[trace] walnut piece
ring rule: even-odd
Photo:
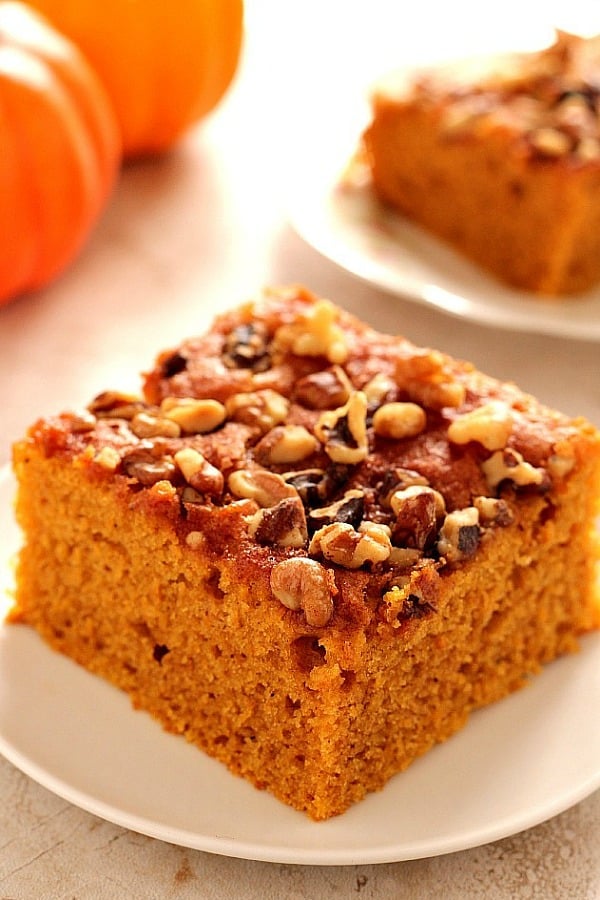
[[[351,382],[343,369],[337,365],[327,369],[310,374],[299,380],[294,391],[294,397],[297,402],[310,409],[319,410],[333,409],[346,403],[353,389]]]
[[[445,503],[441,494],[430,487],[419,485],[411,485],[401,490],[395,491],[390,498],[390,506],[396,518],[392,526],[392,538],[394,543],[402,546],[423,549],[429,544],[437,531],[437,522],[445,515]]]
[[[219,470],[206,460],[202,453],[190,447],[185,447],[175,453],[174,459],[188,484],[197,491],[202,494],[217,496],[223,492],[224,486],[224,476]]]
[[[88,405],[88,410],[99,418],[104,418],[115,417],[130,420],[136,414],[144,409],[145,405],[139,396],[137,395],[115,391],[104,391],[96,396],[92,402]]]
[[[376,434],[382,437],[398,440],[416,436],[424,431],[426,424],[426,414],[422,407],[412,402],[390,402],[382,405],[376,410],[373,416],[373,427]]]
[[[553,477],[561,479],[567,476],[573,469],[575,465],[575,458],[572,456],[565,456],[554,452],[548,459],[548,470]]]
[[[261,508],[268,508],[274,506],[283,499],[299,497],[293,486],[286,483],[282,476],[262,469],[251,470],[247,469],[239,469],[230,474],[228,481],[229,488],[236,497],[254,500]]]
[[[380,501],[384,508],[389,508],[391,505],[391,499],[395,493],[413,485],[429,486],[429,482],[427,478],[414,470],[401,467],[397,467],[387,472],[383,481],[379,487]]]
[[[478,547],[480,537],[479,514],[477,507],[467,507],[447,514],[441,529],[437,547],[440,556],[445,558],[447,562],[453,563],[460,561],[473,555]]]
[[[519,452],[507,447],[505,450],[499,450],[481,464],[490,489],[495,489],[503,480],[509,480],[518,486],[541,485],[545,482],[545,471],[528,463]]]
[[[98,450],[93,459],[96,464],[108,471],[115,471],[120,463],[120,456],[118,452],[115,448],[108,446],[104,446]]]
[[[69,421],[71,430],[75,433],[84,433],[92,431],[96,426],[97,420],[94,414],[86,410],[82,410],[71,415]]]
[[[180,436],[181,432],[180,426],[174,421],[163,416],[156,415],[146,412],[139,412],[131,418],[130,427],[136,436],[142,439],[157,437],[167,437],[176,438]]]
[[[225,408],[220,402],[212,399],[204,399],[167,397],[161,402],[160,410],[162,415],[178,424],[183,432],[190,434],[203,434],[213,431],[222,424],[226,417]]]
[[[304,507],[298,495],[281,500],[271,507],[259,509],[256,513],[246,518],[249,535],[261,544],[270,544],[283,547],[300,548],[307,546],[308,534]]]
[[[123,469],[128,476],[135,479],[145,486],[152,485],[161,480],[171,480],[176,472],[176,466],[171,456],[163,451],[159,444],[141,442],[136,448],[129,451],[123,456]]]
[[[265,371],[270,368],[271,364],[268,341],[268,334],[264,325],[259,322],[254,323],[242,323],[225,337],[223,352],[223,363],[229,368],[239,368],[248,369],[255,373]]]
[[[285,473],[282,476],[284,480],[296,490],[304,503],[305,507],[309,508],[317,506],[324,501],[327,496],[329,481],[326,471],[319,468],[312,468],[310,469],[296,470]]]
[[[366,423],[367,405],[365,394],[361,391],[354,391],[345,405],[337,409],[323,412],[315,425],[315,434],[324,445],[325,451],[334,462],[346,464],[356,464],[365,459],[368,454],[368,444]]]
[[[514,516],[506,500],[484,496],[478,496],[473,499],[473,504],[479,513],[480,522],[484,525],[488,525],[492,524],[501,526],[505,526],[513,522]]]
[[[500,401],[491,401],[457,418],[448,427],[448,439],[453,443],[461,445],[474,441],[480,444],[488,450],[500,450],[505,448],[512,429],[513,421],[513,413],[508,405]]]
[[[320,298],[300,320],[291,324],[281,325],[277,330],[274,337],[274,346],[278,349],[290,352],[298,356],[323,356],[335,364],[343,364],[348,356],[348,347],[345,334],[336,322],[337,314],[335,307],[330,301]]]
[[[382,405],[390,395],[394,393],[396,389],[395,383],[391,377],[381,373],[377,373],[362,389],[367,399],[367,402],[370,407]]]
[[[283,560],[275,565],[270,576],[270,583],[273,594],[283,605],[292,610],[303,610],[308,625],[315,627],[323,627],[329,622],[333,614],[334,608],[331,583],[326,570],[318,561],[302,557]]]
[[[552,127],[541,127],[530,132],[528,136],[529,143],[536,151],[545,156],[553,157],[564,156],[570,152],[572,145],[572,140],[562,131]]]
[[[407,351],[400,354],[396,362],[396,370],[395,374],[397,386],[402,390],[406,390],[411,398],[417,401],[420,405],[434,409],[441,409],[445,407],[458,407],[464,402],[466,391],[465,385],[455,379],[443,354],[438,351],[425,348],[421,349],[412,347]]]
[[[406,568],[412,568],[419,559],[422,558],[422,551],[415,548],[401,547],[392,546],[390,556],[388,561],[390,565],[401,569]]]
[[[225,409],[227,417],[231,420],[258,427],[264,434],[287,418],[289,407],[289,401],[279,393],[271,389],[262,390],[233,394],[225,400]]]
[[[308,517],[308,525],[314,532],[325,525],[340,522],[349,524],[356,528],[360,525],[364,514],[365,504],[365,499],[363,491],[357,489],[353,489],[345,492],[343,497],[325,507],[321,507],[311,510]]]
[[[303,425],[278,425],[266,434],[255,447],[255,457],[264,466],[296,463],[301,461],[316,451],[319,445],[315,437]]]
[[[366,564],[374,565],[386,561],[389,557],[392,549],[389,534],[389,529],[385,526],[370,522],[363,522],[357,531],[350,524],[340,523],[325,525],[314,534],[309,547],[309,554],[314,555],[320,554],[327,560],[349,569],[357,569]]]

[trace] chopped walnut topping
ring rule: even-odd
[[[161,373],[163,377],[169,379],[182,372],[187,368],[188,360],[183,354],[178,351],[174,351],[161,360]]]
[[[301,557],[284,560],[276,564],[271,572],[270,583],[273,594],[287,609],[303,611],[308,625],[315,627],[323,627],[330,621],[334,610],[332,591],[333,585],[327,570],[317,561]]]
[[[108,471],[115,471],[119,465],[121,459],[118,452],[114,447],[106,446],[100,449],[94,456],[93,461]]]
[[[308,540],[306,517],[303,505],[298,495],[281,500],[271,507],[259,509],[256,513],[246,518],[249,535],[259,543],[277,545],[283,547],[299,548],[305,547]]]
[[[275,505],[283,499],[298,497],[297,491],[291,485],[286,483],[282,476],[262,469],[250,470],[240,469],[230,474],[228,481],[229,488],[236,497],[254,500],[260,507],[267,508]]]
[[[509,524],[513,521],[513,514],[509,506],[505,500],[483,496],[474,497],[473,504],[478,511],[480,522],[484,525],[495,524],[493,525],[505,526]]]
[[[130,428],[136,436],[143,439],[161,436],[175,438],[180,436],[181,430],[180,426],[174,421],[162,416],[153,415],[145,412],[139,412],[131,419]]]
[[[473,441],[477,442],[489,450],[499,450],[505,448],[513,426],[513,414],[511,409],[506,403],[499,401],[491,401],[456,418],[450,425],[448,429],[448,438],[453,443],[461,445]]]
[[[362,391],[354,391],[345,405],[335,410],[322,412],[315,426],[315,433],[324,446],[326,453],[336,463],[356,464],[365,459],[368,453],[368,446],[366,422],[367,406],[366,397]]]
[[[464,401],[466,394],[466,386],[454,378],[445,358],[439,351],[427,349],[419,350],[413,347],[410,353],[399,356],[396,362],[396,382],[399,388],[407,390],[411,398],[419,402],[422,406],[437,409],[460,406]]]
[[[392,538],[394,543],[423,550],[432,540],[437,531],[437,522],[445,514],[445,503],[441,494],[430,487],[419,485],[412,485],[401,490],[395,491],[390,498],[390,504],[393,512],[396,517],[392,527]]]
[[[488,459],[482,463],[482,469],[491,489],[496,488],[503,480],[509,480],[518,486],[541,485],[545,482],[545,473],[543,469],[537,468],[525,461],[520,453],[510,448],[503,450],[498,450]]]
[[[140,443],[136,448],[129,451],[123,456],[123,468],[128,476],[135,479],[144,485],[152,485],[161,480],[171,480],[176,472],[175,462],[168,454],[161,453],[160,447],[149,443]]]
[[[201,494],[216,496],[222,494],[224,487],[224,476],[220,471],[206,460],[202,453],[190,447],[185,447],[176,452],[174,456],[175,462],[190,486]]]
[[[464,385],[457,381],[442,382],[436,383],[426,383],[422,385],[413,385],[411,389],[412,396],[424,406],[433,409],[442,409],[445,407],[457,408],[463,404],[466,396],[466,389]]]
[[[479,513],[476,507],[467,507],[447,514],[441,529],[437,547],[439,554],[451,563],[460,561],[473,555],[478,547],[480,536]]]
[[[225,405],[226,416],[231,420],[258,427],[264,434],[275,426],[286,420],[289,410],[289,401],[276,391],[269,389],[265,389],[244,393],[238,393],[226,398]]]
[[[334,563],[349,569],[357,569],[366,564],[374,565],[386,561],[389,557],[392,549],[388,530],[383,526],[370,522],[363,522],[359,530],[355,530],[351,525],[344,523],[336,523],[324,526],[315,533],[310,543],[309,552],[312,556],[320,554],[325,558]]]
[[[575,460],[573,456],[564,456],[555,453],[550,456],[548,460],[548,469],[551,475],[556,478],[563,478],[571,472],[575,465]]]
[[[202,399],[167,397],[161,403],[161,414],[179,425],[183,432],[190,434],[201,434],[213,431],[222,424],[225,419],[225,407],[218,401],[211,399]]]
[[[441,493],[435,490],[426,484],[419,482],[415,482],[405,485],[407,486],[397,490],[390,496],[390,505],[394,514],[398,514],[404,506],[406,502],[416,497],[425,496],[431,497],[435,514],[438,519],[445,515],[445,500]]]
[[[277,348],[301,356],[323,356],[335,364],[343,364],[348,357],[348,348],[345,334],[336,322],[337,314],[335,306],[325,299],[321,299],[314,304],[301,320],[290,324],[281,325],[275,333],[274,344]]]
[[[295,389],[294,396],[296,401],[309,409],[320,410],[333,409],[346,403],[353,389],[352,384],[342,367],[336,365],[328,369],[310,374],[299,380]]]
[[[205,496],[193,488],[188,484],[183,487],[180,494],[181,502],[185,504],[198,505],[203,505],[207,502]]]
[[[289,472],[283,474],[284,481],[296,489],[306,508],[317,506],[327,497],[328,492],[329,480],[324,469],[317,468]]]
[[[319,445],[315,437],[305,427],[298,425],[279,425],[268,432],[255,447],[255,458],[264,465],[292,464],[301,461],[316,451]]]
[[[365,500],[363,491],[355,489],[346,492],[343,497],[328,506],[315,509],[308,514],[308,522],[309,530],[317,530],[325,525],[338,522],[350,524],[353,528],[358,528],[364,516]]]
[[[401,352],[396,362],[396,382],[401,387],[407,387],[412,381],[440,381],[444,379],[446,371],[446,360],[440,351],[428,348],[421,348],[409,346]]]
[[[545,156],[552,157],[564,156],[570,152],[572,145],[572,141],[567,134],[555,128],[549,127],[540,127],[530,132],[528,138],[531,145],[536,151]]]
[[[103,418],[116,417],[129,420],[133,418],[136,414],[145,408],[145,405],[139,396],[132,394],[113,391],[105,391],[96,396],[92,402],[88,405],[88,410],[99,418]]]
[[[377,373],[362,389],[366,397],[369,407],[377,407],[384,403],[389,396],[395,392],[396,388],[395,382],[387,375]]]
[[[416,548],[400,547],[392,546],[389,558],[389,564],[400,569],[405,568],[412,568],[420,558],[422,558],[422,551]]]
[[[74,434],[75,433],[83,433],[88,432],[94,429],[96,425],[96,417],[90,412],[84,410],[72,415],[70,418],[70,426]]]
[[[223,363],[230,368],[245,368],[257,372],[265,371],[271,367],[271,359],[268,347],[268,336],[265,326],[258,322],[239,325],[226,337],[223,356]]]
[[[391,499],[395,492],[403,490],[409,486],[416,485],[429,486],[429,482],[427,478],[414,470],[401,467],[397,467],[387,472],[383,481],[379,487],[380,502],[384,508],[389,508],[391,504]]]
[[[376,434],[384,438],[399,440],[416,436],[424,431],[426,424],[426,414],[422,407],[410,402],[390,402],[382,405],[375,412],[373,418],[373,427]]]

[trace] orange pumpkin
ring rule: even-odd
[[[130,157],[158,153],[170,147],[188,127],[212,110],[229,86],[237,67],[242,39],[243,19],[243,0],[27,0],[82,50],[102,80],[111,99],[121,127],[124,155]]]
[[[120,148],[118,127],[108,99],[97,77],[79,51],[27,6],[17,2],[0,2],[0,304],[23,292],[40,287],[56,276],[78,252],[107,201],[120,164]]]

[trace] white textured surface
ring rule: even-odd
[[[37,785],[0,760],[0,795],[3,801],[0,853],[0,896],[5,900],[149,900],[205,898],[209,900],[317,900],[358,897],[362,900],[426,900],[442,896],[448,900],[596,900],[600,895],[600,862],[598,856],[598,824],[600,820],[600,793],[543,825],[512,838],[466,852],[443,857],[392,864],[322,868],[282,865],[223,858],[162,843],[107,823],[69,805]]]
[[[216,310],[248,298],[264,284],[302,281],[383,329],[405,332],[412,339],[473,360],[493,374],[516,381],[546,401],[570,413],[583,413],[600,425],[600,348],[595,343],[488,330],[391,297],[354,280],[306,246],[285,223],[285,196],[291,173],[285,160],[308,132],[297,124],[299,111],[308,120],[316,85],[321,96],[344,85],[349,98],[360,81],[359,62],[391,5],[378,0],[367,5],[328,3],[278,4],[273,0],[248,0],[248,35],[245,60],[233,91],[206,125],[195,130],[168,159],[127,167],[111,204],[88,247],[62,279],[48,289],[0,310],[0,464],[9,460],[10,445],[38,415],[80,405],[106,387],[137,387],[137,372],[148,366],[157,350],[204,328]],[[375,866],[314,868],[243,861],[178,848],[108,824],[52,795],[0,759],[0,899],[5,900],[74,900],[176,898],[363,898],[419,900],[443,895],[447,900],[600,899],[600,793],[537,828],[484,847],[434,859]],[[502,4],[495,16],[487,5],[421,3],[402,27],[384,29],[387,42],[409,61],[422,53],[481,48],[523,31],[517,3]],[[327,140],[319,130],[313,140]]]

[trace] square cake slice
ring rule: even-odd
[[[583,291],[600,282],[600,37],[588,40],[560,32],[554,45],[540,52],[497,56],[429,69],[412,78],[389,76],[375,89],[372,100],[372,120],[364,135],[365,155],[375,193],[386,203],[510,285],[542,294],[565,295]]]
[[[342,812],[465,724],[470,712],[521,687],[543,664],[577,648],[579,636],[600,625],[595,583],[600,438],[593,425],[549,410],[514,386],[483,375],[472,366],[399,337],[380,334],[328,301],[296,287],[275,290],[217,318],[209,332],[159,356],[138,397],[109,391],[95,398],[86,411],[39,420],[13,449],[18,485],[17,515],[24,534],[11,621],[34,627],[51,646],[126,691],[134,704],[238,773],[318,821]]]

